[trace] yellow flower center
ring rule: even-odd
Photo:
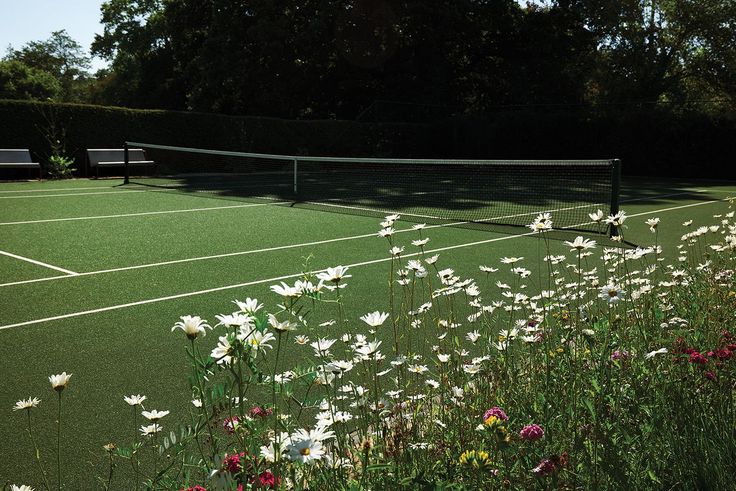
[[[610,289],[609,291],[608,289],[608,293],[610,297],[616,297],[618,292],[614,289]]]
[[[301,449],[300,452],[301,455],[306,456],[310,455],[310,448],[308,447]]]

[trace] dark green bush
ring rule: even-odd
[[[130,141],[201,148],[306,155],[389,156],[427,157],[432,155],[430,127],[425,125],[397,123],[362,123],[346,121],[295,121],[258,117],[245,117],[158,110],[137,110],[99,106],[18,101],[0,101],[0,148],[30,148],[36,159],[46,167],[53,152],[49,140],[52,126],[63,128],[65,152],[75,159],[81,175],[86,173],[86,148],[121,148],[125,140]]]
[[[500,112],[480,117],[462,116],[431,124],[377,122],[368,123],[333,120],[292,120],[156,110],[137,110],[99,106],[18,101],[0,101],[0,148],[29,148],[44,166],[52,152],[48,139],[51,124],[63,127],[67,155],[75,158],[80,175],[86,171],[86,148],[121,147],[124,140],[202,148],[288,154],[423,158],[560,159],[621,158],[625,174],[683,177],[736,178],[736,147],[731,143],[736,130],[736,117],[732,114],[712,115],[696,112],[674,112],[660,108],[599,113],[588,111],[516,111]]]

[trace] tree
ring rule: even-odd
[[[69,36],[65,30],[53,32],[47,40],[30,42],[18,50],[11,49],[6,57],[7,61],[18,61],[36,70],[40,70],[50,74],[57,80],[61,88],[60,97],[66,101],[75,101],[81,98],[81,88],[89,76],[90,58],[85,53],[81,45]]]
[[[19,61],[0,61],[0,99],[11,99],[44,100],[51,98],[56,98],[61,92],[61,87],[59,83],[52,75],[45,71],[30,67]]]
[[[691,98],[701,99],[704,94],[720,92],[734,98],[736,75],[736,2],[732,0],[627,0],[622,2],[610,0],[584,0],[579,2],[591,31],[598,37],[598,68],[593,79],[603,100],[610,102],[647,101],[685,101]]]

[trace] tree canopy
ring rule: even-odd
[[[69,101],[77,101],[84,97],[81,93],[84,83],[89,76],[90,58],[79,43],[72,39],[65,30],[54,31],[47,40],[30,42],[17,50],[10,48],[3,61],[20,63],[38,75],[39,71],[53,78],[59,84],[59,89],[47,96]]]
[[[376,109],[376,101],[393,101],[397,104],[443,108],[469,113],[483,113],[507,106],[601,107],[637,104],[684,104],[714,101],[721,107],[733,108],[736,97],[736,0],[556,0],[521,3],[515,0],[121,0],[108,0],[101,7],[103,30],[93,42],[92,53],[108,60],[111,66],[90,81],[88,57],[64,31],[55,32],[48,41],[34,42],[10,52],[5,59],[52,75],[61,87],[57,98],[126,106],[301,118],[356,118]]]

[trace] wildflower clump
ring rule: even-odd
[[[630,489],[699,488],[707,475],[709,488],[725,489],[732,485],[736,444],[733,434],[736,338],[731,334],[736,323],[736,224],[733,211],[721,213],[715,226],[689,224],[675,253],[667,256],[658,242],[670,226],[652,217],[634,224],[635,216],[621,212],[606,218],[600,210],[589,215],[601,227],[614,226],[620,240],[577,238],[557,243],[550,240],[553,216],[542,212],[529,224],[540,253],[537,260],[521,249],[513,256],[489,257],[468,275],[449,264],[451,255],[432,249],[431,224],[405,226],[397,213],[387,216],[374,240],[385,254],[386,272],[379,280],[387,298],[375,306],[360,297],[352,310],[348,300],[358,269],[340,266],[311,271],[269,287],[274,305],[251,298],[234,301],[213,327],[200,316],[181,316],[172,329],[186,333],[184,351],[191,363],[185,409],[157,410],[142,407],[156,404],[155,394],[122,396],[133,417],[127,441],[105,450],[111,469],[127,468],[129,481],[154,489],[467,489]],[[44,410],[38,398],[20,399],[12,409],[27,419],[30,438],[35,438],[31,415]],[[643,227],[652,243],[632,246],[622,239],[627,227]],[[64,373],[49,379],[60,398],[71,377]]]

